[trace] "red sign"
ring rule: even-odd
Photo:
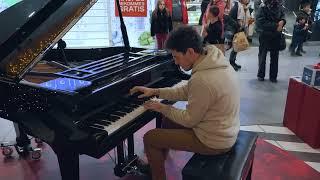
[[[147,0],[119,0],[122,13],[123,16],[130,17],[146,17],[147,15]],[[119,15],[118,11],[117,6],[115,1],[115,15],[118,16],[120,16]]]

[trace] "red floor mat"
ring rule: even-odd
[[[309,166],[303,161],[298,159],[294,156],[283,150],[265,141],[258,139],[255,153],[255,157],[253,171],[253,179],[256,180],[320,180],[320,173],[315,170]]]

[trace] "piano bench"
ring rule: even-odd
[[[257,134],[253,132],[240,131],[237,139],[235,144],[229,152],[223,154],[217,155],[206,155],[194,154],[190,160],[186,164],[182,171],[183,180],[242,180],[250,180],[251,176],[253,163],[256,139],[257,139]]]

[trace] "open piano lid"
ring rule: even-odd
[[[5,10],[0,13],[0,22],[1,26],[0,31],[0,79],[11,82],[19,82],[29,70],[31,70],[42,58],[45,53],[55,45],[57,41],[65,35],[68,31],[87,11],[98,0],[23,0]]]

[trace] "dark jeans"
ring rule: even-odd
[[[301,52],[303,49],[303,41],[299,42],[292,42],[291,47],[290,45],[290,50],[292,53],[296,52],[297,53],[301,53]]]
[[[272,79],[277,79],[278,70],[278,66],[279,52],[278,50],[271,50],[270,53],[270,67],[269,78]],[[258,75],[256,75],[260,78],[264,78],[265,77],[266,59],[268,51],[265,47],[259,46],[259,52],[258,56],[259,60],[259,66]]]
[[[236,58],[237,56],[237,52],[233,51],[235,50],[233,48],[230,54],[229,60],[231,65],[235,65]]]

